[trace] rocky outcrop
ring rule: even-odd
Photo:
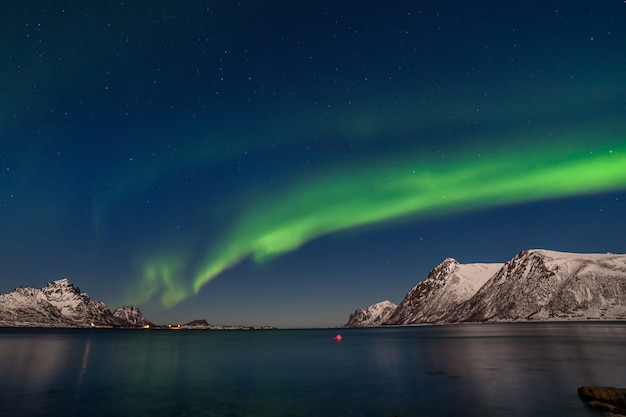
[[[179,329],[198,330],[267,330],[274,328],[270,326],[253,326],[231,325],[214,325],[209,323],[204,319],[197,319],[183,325],[169,326],[169,328],[175,327]]]
[[[578,395],[583,400],[592,408],[598,410],[610,413],[614,416],[626,415],[626,388],[605,387],[595,386],[584,386],[578,388]]]
[[[387,300],[380,302],[363,309],[358,309],[350,315],[348,322],[346,323],[344,327],[370,327],[379,326],[387,321],[397,307],[395,304]]]
[[[141,326],[152,325],[141,312],[139,309],[133,306],[123,306],[114,310],[113,315],[114,316],[123,320],[133,325],[137,326]]]
[[[211,325],[204,319],[196,319],[198,320],[193,320],[190,322],[186,324],[186,326],[191,327],[208,327]]]

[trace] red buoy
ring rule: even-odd
[[[334,337],[335,342],[336,341],[342,341],[343,338],[342,335],[338,334]]]

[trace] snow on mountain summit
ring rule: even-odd
[[[449,257],[432,270],[426,278],[411,289],[399,305],[382,325],[407,325],[427,323],[530,321],[571,320],[626,320],[626,255],[609,253],[592,254],[560,252],[542,249],[524,250],[504,264],[462,264]]]
[[[412,288],[385,324],[393,325],[425,323],[436,323],[454,307],[473,296],[489,278],[499,270],[502,264],[489,264],[483,263],[461,264],[452,258],[447,258],[429,273],[427,278]]]
[[[8,326],[87,327],[94,325],[103,326],[128,326],[133,324],[122,318],[115,317],[103,302],[91,299],[88,294],[79,292],[81,290],[65,278],[48,283],[42,289],[26,288],[20,287],[10,293],[0,295],[0,325]]]
[[[626,319],[626,255],[612,254],[580,254],[541,250],[527,250],[520,253],[508,262],[478,291],[476,295],[447,316],[448,321],[495,321],[621,319]]]
[[[90,297],[86,294],[81,294],[79,288],[74,286],[67,278],[54,281],[44,286],[41,291],[47,301],[59,309],[64,316],[76,315],[78,309],[86,303],[89,303]]]

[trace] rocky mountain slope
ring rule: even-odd
[[[580,254],[566,253],[544,250],[531,250],[521,252],[503,266],[473,297],[459,306],[443,318],[447,322],[519,321],[534,320],[578,320],[601,319],[626,319],[626,255],[606,254]]]
[[[88,294],[82,292],[67,279],[61,279],[48,284],[41,289],[27,288],[18,288],[9,294],[0,294],[0,326],[23,327],[83,327],[100,326],[133,327],[137,325],[138,321],[145,320],[139,311],[134,312],[133,321],[129,320],[130,315],[120,313],[115,316],[103,302],[91,299]]]
[[[390,315],[396,310],[397,306],[393,303],[387,300],[373,305],[364,309],[358,309],[350,315],[349,319],[345,327],[369,327],[378,326],[386,322]]]
[[[154,325],[146,319],[143,315],[140,310],[133,306],[123,306],[114,310],[113,315],[114,316],[121,319],[130,324],[137,326]]]
[[[412,288],[388,319],[380,321],[382,325],[407,325],[427,323],[536,321],[563,320],[626,320],[626,254],[579,254],[542,250],[528,250],[520,253],[504,264],[461,264],[453,259],[447,259],[430,272],[427,278]]]
[[[483,285],[489,279],[501,268],[503,264],[460,264],[456,260],[448,258],[430,272],[426,279],[412,288],[397,308],[385,323],[391,325],[427,323],[436,323],[441,321],[444,316],[461,303],[471,298]]]

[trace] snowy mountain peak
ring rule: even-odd
[[[589,254],[560,252],[542,249],[532,249],[520,252],[504,264],[461,264],[451,258],[446,259],[431,271],[425,279],[412,288],[384,324],[393,325],[404,325],[428,323],[551,320],[626,320],[626,255],[610,253]]]
[[[453,258],[447,258],[440,263],[437,267],[433,269],[429,275],[429,277],[435,278],[435,277],[440,279],[448,275],[454,271],[458,267],[459,263]]]
[[[348,322],[344,327],[367,327],[378,326],[384,323],[397,307],[395,304],[387,300],[386,300],[370,306],[364,309],[358,309],[350,315]]]
[[[77,287],[66,278],[62,279],[56,280],[49,283],[44,286],[41,291],[50,297],[56,298],[76,295],[80,295],[80,289]]]
[[[113,316],[108,308],[103,302],[91,299],[86,293],[81,293],[79,288],[65,278],[48,283],[42,289],[26,288],[19,288],[8,294],[0,294],[0,325],[5,326],[88,327],[93,325],[102,326],[131,326],[135,324],[124,319]]]
[[[520,252],[483,286],[473,298],[464,303],[448,317],[450,321],[500,321],[582,319],[626,319],[626,255],[610,254],[584,254],[568,253],[544,250],[530,250]]]
[[[424,280],[412,288],[388,320],[386,324],[410,324],[438,322],[453,307],[473,296],[486,281],[498,271],[502,264],[461,264],[452,258],[447,258],[431,271]]]
[[[63,278],[61,279],[55,280],[45,285],[44,288],[49,287],[69,287],[73,288],[75,287],[73,283],[67,278]]]

